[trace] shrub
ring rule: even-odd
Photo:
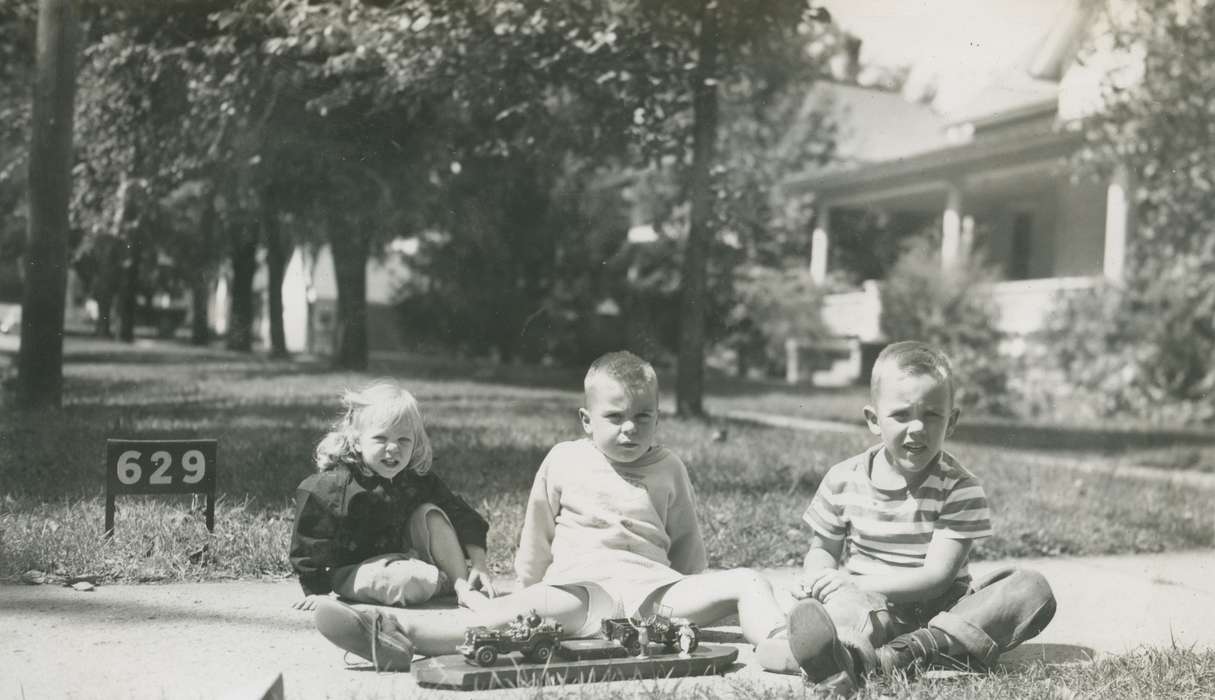
[[[1120,288],[1109,287],[1062,303],[1053,327],[1067,384],[1087,394],[1104,414],[1172,421],[1215,423],[1215,239],[1215,183],[1210,176],[1215,144],[1211,136],[1210,105],[1215,98],[1215,86],[1208,69],[1215,57],[1215,4],[1147,0],[1126,4],[1124,12],[1098,14],[1104,25],[1080,58],[1104,71],[1099,108],[1081,122],[1084,143],[1075,160],[1081,171],[1107,176],[1120,170],[1128,173],[1135,202],[1135,234],[1128,239],[1126,280]]]
[[[1181,279],[1140,275],[1121,286],[1107,285],[1061,299],[1049,317],[1044,333],[1044,343],[1053,350],[1044,358],[1056,368],[1063,380],[1048,398],[1061,405],[1060,395],[1069,395],[1098,415],[1144,419],[1160,423],[1211,423],[1215,416],[1215,286],[1202,279]]]
[[[730,325],[734,332],[734,345],[761,352],[769,368],[783,368],[786,360],[785,341],[790,338],[811,343],[828,335],[821,318],[823,293],[811,278],[807,268],[795,268],[783,270],[759,266],[747,266],[736,270],[735,284],[737,303],[730,315]]]
[[[990,294],[990,286],[1000,278],[978,255],[966,256],[948,268],[943,268],[939,248],[932,236],[920,236],[910,244],[881,288],[881,329],[888,341],[919,340],[934,344],[950,355],[958,376],[958,405],[986,413],[1006,414],[1011,412],[1008,379],[1012,362],[999,351],[1003,336],[997,327],[998,310]]]

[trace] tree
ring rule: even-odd
[[[28,230],[27,214],[28,154],[30,131],[31,86],[33,82],[37,15],[37,4],[32,0],[0,3],[0,262],[0,279],[4,279],[0,292],[8,300],[20,299],[22,291],[18,269]]]
[[[23,313],[18,361],[18,402],[25,407],[60,406],[62,398],[63,327],[67,256],[68,199],[70,194],[76,66],[79,36],[77,8],[72,0],[40,0],[38,19],[35,88],[33,104],[29,173],[29,232],[24,257]]]
[[[506,337],[533,323],[557,324],[563,316],[590,315],[600,299],[658,299],[674,280],[686,307],[665,326],[680,328],[692,358],[681,363],[681,394],[696,393],[681,410],[699,412],[707,315],[725,316],[735,244],[718,241],[742,239],[749,255],[769,245],[756,242],[771,232],[773,202],[760,194],[771,191],[773,169],[755,166],[756,155],[779,152],[770,136],[777,132],[787,86],[807,83],[818,60],[804,53],[814,26],[803,21],[810,13],[803,4],[789,2],[719,8],[717,3],[565,3],[511,2],[473,4],[443,17],[444,37],[462,37],[455,49],[441,52],[448,60],[433,65],[452,95],[452,146],[460,173],[447,176],[445,166],[432,170],[448,189],[446,202],[467,186],[476,196],[451,209],[467,216],[442,227],[444,235],[421,239],[441,251],[419,259],[431,273],[418,285],[429,290],[416,298],[467,297],[443,311],[450,316],[485,310],[488,320],[469,331],[501,331],[502,339],[485,338],[505,356],[513,355]],[[584,199],[592,182],[613,169],[629,177],[677,182],[672,199],[656,209],[663,218],[678,211],[692,222],[673,235],[684,242],[671,247],[683,264],[664,268],[624,243],[627,221],[615,231],[599,231],[601,222],[554,201],[555,192]],[[764,171],[737,192],[730,191],[745,178],[730,175],[718,148],[722,138],[730,138],[729,159],[746,151],[751,172]],[[496,183],[509,174],[512,187],[496,204]],[[594,240],[585,245],[556,232],[577,225],[578,236]],[[551,177],[555,172],[582,184],[560,188]],[[461,285],[460,272],[483,281],[480,285]],[[717,94],[726,85],[725,116]],[[660,282],[642,269],[666,272]],[[804,156],[801,148],[788,148],[787,155]],[[764,137],[746,139],[747,129]],[[495,261],[483,269],[478,258]],[[456,285],[434,289],[446,279]],[[573,272],[591,281],[577,283]],[[420,322],[426,310],[411,315]]]
[[[389,238],[404,233],[443,232],[448,243],[431,277],[463,271],[466,278],[480,269],[482,278],[460,289],[463,309],[484,311],[486,340],[505,358],[515,354],[518,335],[552,287],[555,255],[552,194],[570,153],[585,154],[602,146],[605,131],[572,92],[574,85],[594,84],[589,67],[592,29],[604,14],[593,2],[550,3],[528,2],[402,2],[385,5],[281,4],[276,11],[283,32],[265,44],[271,53],[294,62],[295,86],[302,86],[308,119],[327,135],[328,147],[317,156],[326,162],[328,192],[316,192],[315,201],[332,202],[328,238],[342,271],[338,275],[342,331],[336,358],[345,366],[355,366],[366,353],[357,349],[365,300],[360,281],[365,258]]]
[[[720,0],[682,0],[678,2],[640,1],[628,36],[643,45],[663,45],[659,51],[630,46],[651,58],[652,66],[646,75],[659,75],[678,82],[661,82],[663,90],[652,94],[653,116],[642,115],[640,121],[665,122],[657,132],[667,134],[678,163],[687,163],[683,172],[689,209],[687,237],[682,250],[678,360],[676,383],[677,411],[691,415],[703,415],[703,393],[707,283],[711,245],[720,226],[721,214],[713,183],[724,172],[720,159],[722,91],[737,99],[750,99],[761,103],[781,97],[790,87],[804,87],[812,81],[819,61],[807,49],[818,20],[827,19],[826,13],[803,2],[768,0],[764,2],[732,2]]]
[[[187,48],[206,32],[206,8],[145,8],[120,6],[97,7],[92,25],[93,41],[85,51],[84,78],[77,113],[81,128],[91,135],[80,147],[80,186],[76,187],[72,215],[83,236],[73,259],[98,305],[97,334],[110,335],[115,295],[121,323],[119,337],[133,341],[138,300],[156,290],[153,277],[160,277],[170,287],[178,286],[172,277],[204,276],[216,259],[209,247],[192,245],[199,232],[177,226],[180,214],[162,208],[186,181],[209,177],[204,171],[216,161],[216,129],[211,129],[212,114],[226,115],[227,111],[199,99],[198,61]],[[177,263],[168,270],[158,263],[167,258]]]
[[[1102,106],[1081,123],[1086,143],[1078,157],[1079,164],[1108,177],[1122,168],[1130,174],[1137,212],[1136,234],[1129,240],[1124,281],[1091,299],[1079,299],[1063,309],[1064,337],[1059,337],[1060,362],[1072,382],[1094,395],[1106,412],[1133,414],[1166,421],[1214,421],[1215,417],[1215,180],[1215,133],[1211,116],[1215,95],[1212,67],[1215,63],[1215,5],[1197,1],[1148,0],[1137,4],[1116,4],[1120,11],[1100,14],[1110,31],[1096,36],[1084,56],[1086,64],[1109,68],[1102,81]]]
[[[281,283],[286,245],[276,227],[279,211],[266,209],[279,201],[267,194],[280,173],[268,135],[282,116],[276,107],[283,82],[279,68],[260,46],[268,35],[269,5],[259,3],[263,15],[220,12],[212,18],[207,13],[233,4],[219,0],[182,8],[144,7],[111,9],[101,14],[97,40],[89,51],[87,99],[82,100],[81,117],[93,135],[84,151],[84,187],[79,189],[76,212],[87,235],[77,257],[90,280],[101,311],[98,332],[108,333],[109,283],[118,271],[114,251],[124,251],[123,337],[133,337],[134,293],[149,276],[146,260],[175,260],[173,286],[191,290],[193,316],[192,341],[203,344],[208,339],[207,299],[225,250],[231,263],[232,279],[228,347],[246,352],[252,349],[254,314],[253,284],[259,244],[266,244],[272,272]],[[280,314],[270,319],[275,353],[285,354]],[[281,288],[270,285],[271,309],[281,310]]]

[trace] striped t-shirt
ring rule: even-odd
[[[978,540],[991,536],[990,512],[984,490],[975,477],[945,451],[929,469],[921,483],[913,489],[902,488],[893,490],[878,488],[871,480],[873,460],[883,447],[879,445],[830,468],[802,517],[820,537],[835,541],[845,540],[842,565],[850,572],[859,575],[879,574],[923,565],[930,542],[936,532],[953,539]],[[958,580],[970,581],[966,564],[958,571]]]

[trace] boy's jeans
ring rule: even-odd
[[[883,595],[852,590],[839,591],[824,605],[837,627],[841,641],[847,644],[865,643],[877,647],[887,643],[896,636],[921,627],[929,626],[945,631],[961,644],[972,658],[983,666],[991,665],[1003,653],[1040,633],[1052,619],[1056,609],[1056,603],[1049,585],[1041,574],[1027,569],[1005,568],[973,581],[970,585],[960,584],[934,600],[912,604],[890,604]]]

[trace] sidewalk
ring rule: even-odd
[[[58,586],[0,585],[0,698],[249,698],[281,673],[287,698],[426,697],[470,697],[477,694],[420,691],[409,674],[376,674],[363,664],[345,668],[341,654],[312,629],[310,615],[289,608],[301,595],[295,581],[152,585],[107,585],[87,594]],[[1039,569],[1053,585],[1060,606],[1055,620],[1038,639],[1007,656],[1015,662],[1033,657],[1061,663],[1087,658],[1092,654],[1121,653],[1143,646],[1215,648],[1215,550],[1156,555],[979,562],[972,565],[975,575],[1006,564]],[[767,683],[797,685],[795,678],[762,673],[751,663],[750,647],[740,643],[740,666],[732,672]],[[765,571],[778,588],[786,588],[797,572],[791,568]],[[494,698],[535,697],[535,691],[494,691]],[[690,683],[722,683],[710,676]]]

